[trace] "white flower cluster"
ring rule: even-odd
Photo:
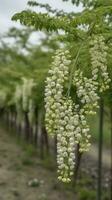
[[[74,79],[70,82],[75,86],[76,92],[76,99],[75,104],[70,97],[70,93],[66,98],[64,92],[64,88],[66,84],[65,84],[69,77],[69,66],[71,62],[70,60],[69,51],[60,50],[56,51],[56,55],[55,55],[51,70],[49,70],[49,75],[46,80],[45,95],[45,106],[46,112],[45,116],[46,126],[48,133],[52,135],[55,134],[57,135],[57,156],[58,172],[59,174],[58,179],[64,182],[70,182],[74,167],[75,163],[75,145],[79,143],[80,152],[84,152],[89,150],[90,144],[90,135],[89,131],[90,131],[89,127],[87,123],[87,114],[96,114],[95,109],[98,108],[98,102],[99,98],[98,93],[99,87],[101,92],[107,89],[110,81],[107,70],[107,59],[106,61],[107,53],[107,48],[105,45],[103,37],[98,37],[91,42],[92,47],[90,51],[91,55],[92,67],[92,78],[86,78],[80,70],[76,70],[74,74]]]
[[[76,88],[76,92],[78,99],[79,105],[80,103],[83,107],[85,114],[94,114],[97,112],[93,111],[96,109],[94,108],[98,108],[98,103],[99,97],[97,92],[98,86],[98,85],[97,81],[93,81],[92,78],[90,78],[84,77],[83,72],[80,71],[82,70],[76,70],[74,74],[74,76],[73,83]]]
[[[88,78],[84,76],[80,69],[78,70],[76,70],[74,74],[73,84],[74,84],[76,90],[77,98],[79,105],[79,107],[76,112],[79,114],[79,122],[78,127],[79,133],[77,134],[76,132],[77,143],[79,143],[80,151],[80,152],[84,152],[89,150],[90,145],[90,141],[89,140],[91,136],[90,137],[89,131],[89,127],[87,123],[87,114],[91,114],[92,115],[96,113],[95,110],[97,107],[98,109],[98,103],[99,97],[97,93],[97,91],[98,83],[92,80],[92,78]]]
[[[88,134],[89,130],[86,120],[85,116],[84,109],[80,109],[80,105],[73,104],[73,102],[70,98],[65,98],[63,94],[64,86],[65,82],[68,78],[68,73],[69,69],[68,66],[71,62],[67,57],[64,52],[58,50],[56,54],[53,64],[53,66],[49,72],[49,76],[46,81],[45,96],[45,103],[46,113],[45,117],[46,123],[46,128],[49,134],[57,134],[57,160],[59,177],[58,178],[64,182],[68,182],[71,181],[71,176],[73,175],[73,171],[75,163],[75,144],[78,143],[80,144],[80,151],[82,152],[88,150],[90,145],[89,141],[90,135]],[[79,98],[83,106],[88,105],[95,103],[97,97],[92,86],[91,80],[83,79],[83,74],[77,70],[74,83],[77,85],[77,92]],[[84,94],[86,90],[86,99]],[[90,93],[92,88],[93,93]],[[88,100],[90,97],[91,101]],[[80,79],[79,86],[78,83]]]
[[[93,80],[99,82],[100,92],[102,92],[109,88],[109,82],[111,81],[109,77],[109,75],[107,69],[107,52],[108,48],[105,44],[105,42],[104,37],[100,35],[101,36],[94,37],[94,38],[90,43],[91,46],[90,51],[91,58],[92,70],[92,75]]]
[[[59,107],[60,107],[63,95],[63,89],[65,82],[68,78],[69,69],[68,66],[71,62],[69,58],[68,51],[58,50],[57,50],[55,55],[54,60],[52,64],[52,68],[49,71],[49,75],[46,80],[45,95],[45,103],[46,115],[45,113],[46,128],[49,134],[55,134],[57,129],[57,125],[59,118]]]
[[[98,109],[98,101],[99,97],[97,93],[97,82],[94,81],[90,78],[85,77],[81,71],[82,70],[76,70],[74,74],[73,84],[74,84],[76,91],[77,96],[77,100],[79,105],[77,105],[77,109],[75,109],[75,112],[78,114],[79,118],[78,125],[75,136],[76,134],[77,143],[79,143],[80,151],[80,152],[84,152],[89,150],[90,145],[90,141],[89,140],[91,136],[90,137],[89,131],[89,127],[87,123],[87,114],[93,114],[97,113],[94,111],[97,107]]]
[[[61,103],[61,105],[59,109],[59,121],[57,129],[57,156],[58,172],[59,174],[58,179],[63,181],[64,182],[70,182],[71,180],[71,176],[73,175],[73,171],[75,163],[75,138],[74,134],[75,130],[74,121],[73,104],[72,100],[70,98],[68,99],[63,99]]]
[[[68,81],[69,70],[69,66],[71,62],[69,57],[69,53],[68,51],[58,50],[55,55],[51,70],[49,70],[49,76],[46,81],[45,94],[45,103],[46,113],[45,118],[46,124],[46,128],[49,134],[57,134],[57,154],[58,174],[59,174],[58,178],[64,182],[68,182],[72,180],[69,178],[73,175],[75,152],[75,138],[74,133],[75,131],[73,111],[73,103],[71,99],[69,98],[65,98],[63,94],[65,83],[67,79]]]
[[[34,81],[35,80],[31,79],[22,78],[22,84],[17,85],[15,91],[14,98],[15,106],[16,104],[16,109],[19,121],[22,117],[22,111],[24,111],[28,112],[30,122],[31,121],[32,121],[33,116],[32,116],[34,112],[32,111],[34,111],[32,100],[32,90],[35,85]]]
[[[31,98],[32,94],[32,90],[35,85],[34,81],[35,80],[31,79],[22,78],[23,83],[22,86],[22,103],[23,109],[24,111],[28,111],[29,107],[29,101]]]
[[[87,125],[87,121],[85,116],[84,109],[80,109],[80,106],[73,103],[69,96],[69,98],[68,99],[64,98],[62,99],[61,104],[59,110],[59,120],[57,128],[57,155],[58,171],[59,175],[58,179],[63,181],[64,182],[70,182],[71,180],[71,176],[73,175],[73,171],[75,164],[75,146],[76,144],[80,144],[80,152],[84,152],[89,150],[90,144],[89,140],[91,136],[90,135],[88,132],[89,132],[89,126]]]
[[[80,106],[77,110],[76,108],[75,111],[77,114],[79,119],[78,121],[78,125],[75,132],[76,142],[77,143],[79,144],[79,150],[80,152],[84,152],[88,151],[91,144],[90,145],[90,140],[89,142],[91,135],[90,137],[89,131],[90,131],[89,127],[87,123],[87,120],[85,114],[84,109],[80,109]]]

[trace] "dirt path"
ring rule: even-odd
[[[31,165],[27,164],[22,164],[26,162],[25,159],[27,159],[26,152],[16,143],[14,138],[9,135],[1,128],[0,129],[0,200],[60,200],[76,200],[76,198],[74,198],[74,194],[68,191],[64,191],[61,189],[56,187],[56,181],[57,181],[55,172],[53,172],[44,168],[42,168],[39,164],[39,160],[35,160],[37,161]],[[40,183],[38,187],[33,187],[27,185],[29,181],[34,179],[34,178],[38,179]]]

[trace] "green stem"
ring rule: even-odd
[[[71,88],[73,75],[74,71],[74,68],[77,64],[78,59],[82,45],[81,45],[77,53],[74,64],[71,70],[69,82],[67,94],[68,98],[69,97]]]

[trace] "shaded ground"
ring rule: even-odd
[[[77,199],[75,198],[73,193],[68,191],[62,191],[62,189],[57,190],[55,187],[56,181],[56,173],[41,167],[40,162],[41,161],[37,160],[33,163],[32,164],[27,160],[27,156],[25,151],[16,143],[14,138],[10,137],[1,127],[0,129],[0,200],[59,200],[57,199],[64,200],[73,200]],[[28,182],[34,178],[38,179],[40,183],[38,187],[34,187],[28,186]]]

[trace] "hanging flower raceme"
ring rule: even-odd
[[[74,74],[73,84],[75,87],[77,96],[77,100],[79,104],[75,109],[75,113],[77,113],[79,119],[78,122],[78,126],[76,130],[75,137],[76,137],[76,141],[79,145],[79,148],[80,152],[84,152],[89,150],[90,145],[90,141],[89,141],[91,136],[90,135],[89,130],[90,132],[89,127],[87,121],[87,114],[93,114],[97,113],[94,111],[98,106],[98,101],[99,97],[97,93],[97,86],[96,82],[94,85],[94,81],[90,78],[84,77],[83,72],[80,71],[82,70],[76,70]]]
[[[68,78],[69,69],[68,65],[69,66],[71,62],[69,58],[69,52],[61,49],[59,50],[57,50],[55,55],[54,60],[52,64],[52,68],[48,71],[49,74],[46,80],[45,95],[45,103],[46,115],[45,113],[46,128],[49,134],[55,134],[57,129],[57,125],[59,120],[59,108],[60,108],[63,95],[63,93],[65,82]]]
[[[22,78],[22,84],[17,85],[15,90],[14,99],[16,107],[16,110],[18,115],[18,119],[21,119],[22,115],[22,113],[23,111],[28,112],[29,120],[32,121],[34,111],[34,107],[32,97],[32,91],[35,85],[34,81],[35,80],[31,79]]]
[[[59,174],[58,178],[64,182],[68,182],[71,180],[71,176],[73,175],[75,152],[75,136],[74,136],[76,125],[74,127],[74,122],[73,103],[71,99],[69,98],[65,98],[63,94],[66,79],[67,81],[68,79],[69,69],[68,65],[69,66],[71,62],[69,57],[69,53],[68,51],[58,50],[55,55],[53,65],[51,69],[50,71],[49,69],[49,76],[46,81],[45,96],[46,120],[46,127],[49,134],[56,134],[57,136],[57,154],[58,174]]]
[[[97,107],[98,109],[98,103],[99,97],[97,92],[98,88],[98,84],[97,81],[93,81],[92,78],[90,78],[84,77],[83,72],[80,71],[82,70],[76,70],[74,74],[74,76],[73,83],[76,89],[76,92],[79,104],[80,104],[82,108],[83,107],[85,114],[93,114],[97,113],[94,111]]]
[[[91,143],[90,145],[90,140],[91,136],[89,132],[90,132],[90,129],[87,122],[87,118],[85,114],[85,110],[84,109],[80,109],[80,105],[78,108],[78,105],[76,109],[75,107],[75,113],[77,113],[79,119],[78,121],[78,125],[75,132],[76,143],[80,144],[79,145],[79,150],[82,154],[82,152],[86,152],[89,150]]]
[[[107,49],[105,45],[103,37],[99,37],[94,39],[91,44],[92,46],[90,51],[91,55],[92,67],[92,77],[90,78],[85,77],[80,69],[75,71],[73,81],[72,79],[70,83],[75,87],[76,93],[76,99],[73,101],[70,96],[70,91],[67,98],[64,94],[64,89],[66,81],[69,77],[69,66],[71,62],[70,59],[69,52],[64,50],[57,50],[53,61],[51,70],[49,70],[49,75],[46,80],[45,95],[45,103],[46,115],[45,113],[46,128],[49,134],[57,134],[57,153],[58,175],[59,173],[58,179],[64,182],[70,182],[73,174],[74,167],[75,163],[75,148],[76,144],[79,144],[79,148],[80,152],[84,152],[89,150],[90,144],[90,130],[87,121],[87,116],[91,114],[95,114],[95,111],[98,107],[98,103],[99,97],[98,92],[99,88],[101,92],[107,89],[110,81],[107,70],[107,63],[106,59],[107,53],[106,54]],[[72,87],[69,85],[69,89]]]
[[[59,173],[58,179],[63,181],[64,182],[70,182],[71,180],[71,176],[73,175],[73,171],[75,163],[75,134],[74,136],[75,131],[74,120],[73,106],[73,102],[69,97],[68,99],[64,98],[65,99],[62,99],[60,108],[59,109],[59,122],[57,128],[57,157],[58,171],[58,175]]]
[[[99,35],[101,36],[95,36],[91,42],[90,43],[91,46],[90,51],[91,58],[92,70],[92,76],[93,76],[92,78],[93,80],[98,82],[99,84],[100,92],[102,92],[109,88],[109,82],[111,81],[109,77],[109,75],[107,69],[107,52],[108,48],[105,44],[105,40],[103,36]]]

